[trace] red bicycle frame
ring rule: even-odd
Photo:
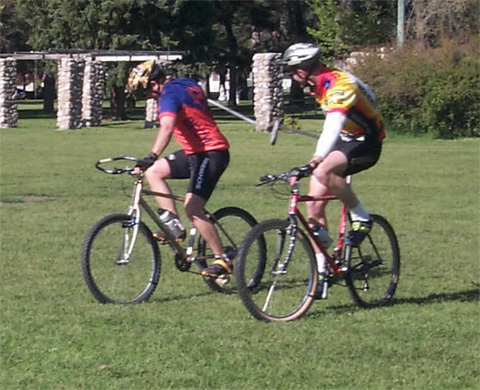
[[[314,244],[325,256],[331,275],[341,274],[341,259],[344,243],[348,212],[349,212],[348,208],[344,203],[342,206],[339,224],[338,237],[336,245],[333,251],[333,255],[329,254],[326,249],[315,234],[304,216],[298,208],[298,203],[301,203],[311,201],[322,201],[339,200],[335,195],[313,196],[299,194],[299,185],[297,181],[290,185],[292,186],[290,198],[288,214],[293,223],[297,224],[296,219],[297,217],[307,232],[310,239]],[[350,184],[351,180],[351,176],[347,176],[347,183]]]

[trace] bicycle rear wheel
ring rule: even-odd
[[[226,253],[233,259],[237,256],[241,244],[246,235],[257,223],[256,219],[248,212],[238,207],[224,207],[214,212],[211,218],[219,235]],[[213,279],[215,278],[204,277],[204,281],[212,291],[229,294],[237,292],[236,282],[233,274],[221,278]],[[196,261],[197,265],[202,269],[213,263],[214,255],[203,238],[200,238],[198,245],[198,256],[207,259]],[[261,236],[255,243],[259,254],[265,253],[265,242]]]
[[[158,283],[161,270],[161,257],[156,243],[149,228],[142,221],[139,225],[134,224],[132,217],[125,214],[113,214],[105,217],[92,227],[83,243],[82,258],[81,262],[84,279],[90,291],[97,300],[102,303],[108,303],[131,304],[146,301],[153,293]]]
[[[313,249],[307,237],[301,230],[297,230],[294,242],[292,242],[290,221],[275,219],[262,222],[253,228],[247,235],[237,258],[235,273],[239,295],[245,307],[257,319],[267,321],[290,321],[298,318],[305,314],[313,302],[315,290],[318,282],[316,261]],[[256,242],[262,236],[266,244],[266,253],[258,254]]]
[[[352,247],[348,245],[345,248],[345,257],[350,265],[349,270],[345,275],[345,280],[350,292],[351,297],[355,304],[361,307],[373,307],[386,305],[390,303],[392,299],[399,281],[400,269],[400,253],[397,239],[393,229],[386,219],[378,215],[372,215],[373,223],[373,227],[371,231],[362,243],[357,247]]]

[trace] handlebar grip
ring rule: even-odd
[[[308,177],[312,173],[313,169],[310,165],[306,164],[306,165],[299,166],[294,168],[289,172],[289,176],[293,177],[302,178]]]
[[[259,184],[258,182],[256,186],[260,186],[266,184],[267,184],[276,180],[276,176],[269,174],[267,175],[261,176],[259,179]]]
[[[129,161],[138,162],[139,160],[138,158],[129,156],[118,156],[120,157],[106,158],[102,159],[96,162],[95,167],[99,170],[105,173],[112,174],[132,173],[135,169],[132,167],[119,168],[115,167],[109,168],[102,166],[102,164],[109,163],[116,161]]]
[[[270,174],[259,177],[259,183],[256,184],[256,186],[259,186],[280,180],[288,182],[290,177],[295,177],[299,179],[307,177],[312,173],[313,169],[309,164],[304,165],[293,168],[289,171],[276,175]]]

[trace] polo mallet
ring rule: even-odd
[[[269,123],[269,128],[271,125],[270,143],[271,145],[275,145],[277,137],[278,137],[278,133],[280,130],[289,133],[299,134],[318,139],[319,135],[314,133],[302,130],[296,129],[283,125],[283,119],[281,120],[277,120],[273,122],[273,125]]]
[[[242,114],[211,99],[207,99],[209,103],[240,118],[249,123],[263,130],[270,132],[270,144],[275,145],[279,130],[286,132],[308,136],[316,139],[320,136],[317,134],[302,130],[296,129],[283,125],[283,119],[279,119],[272,122],[265,126],[259,124],[254,120]]]

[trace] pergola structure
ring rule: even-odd
[[[16,62],[24,60],[54,60],[58,61],[58,96],[57,127],[61,130],[78,128],[84,126],[96,126],[100,124],[102,112],[103,92],[105,77],[103,62],[139,62],[154,59],[163,63],[171,63],[182,59],[184,53],[179,51],[82,50],[49,50],[40,52],[21,52],[0,54],[0,127],[16,127],[18,118],[16,94]]]
[[[118,62],[125,61],[129,62],[144,61],[152,59],[156,59],[162,62],[171,62],[182,59],[184,52],[178,51],[152,51],[130,50],[86,50],[66,49],[64,50],[32,51],[28,52],[0,53],[0,59],[29,60],[56,60],[68,58],[73,59],[89,59],[104,62]]]
[[[102,118],[102,108],[105,77],[103,63],[108,62],[139,62],[153,59],[166,64],[183,59],[183,52],[178,51],[75,50],[51,50],[43,52],[21,52],[9,54],[0,54],[0,127],[17,127],[18,116],[16,94],[16,62],[23,60],[58,60],[57,95],[57,126],[58,130],[73,129],[85,126],[99,126]],[[256,53],[253,58],[252,70],[254,82],[254,107],[256,122],[216,102],[214,105],[229,112],[254,125],[258,131],[269,131],[271,124],[283,119],[284,111],[283,105],[282,70],[279,53]],[[155,120],[157,102],[153,99],[146,99],[146,126],[151,127]],[[50,83],[51,106],[53,110],[53,79]],[[49,85],[45,84],[45,90]],[[209,99],[209,103],[215,103]]]

